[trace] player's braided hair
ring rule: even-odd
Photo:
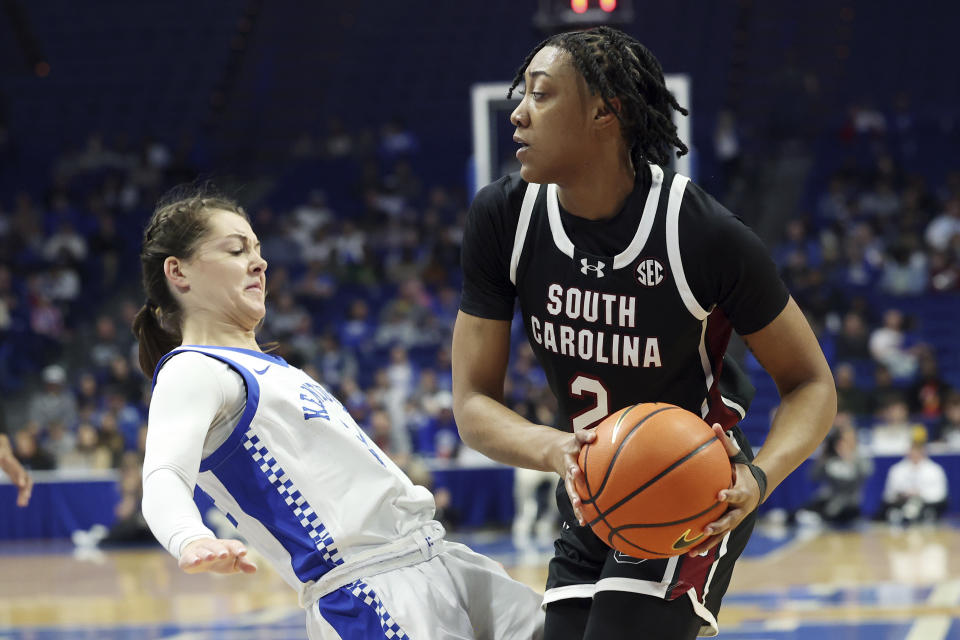
[[[508,98],[523,79],[524,73],[533,57],[544,47],[551,46],[568,51],[575,67],[584,78],[592,94],[599,93],[610,110],[617,116],[634,165],[647,161],[662,165],[668,163],[674,148],[678,157],[688,152],[688,148],[679,138],[671,117],[673,109],[687,116],[689,111],[680,106],[666,87],[661,64],[644,45],[619,30],[602,26],[591,29],[557,34],[541,42],[532,50],[518,70],[508,93]],[[615,109],[611,101],[616,97],[620,102],[620,109]]]
[[[181,308],[168,286],[164,272],[164,262],[169,255],[188,260],[193,255],[198,244],[208,232],[209,213],[214,210],[231,211],[249,220],[248,216],[236,202],[217,193],[209,186],[176,187],[159,202],[144,232],[140,256],[142,272],[142,283],[147,299],[133,320],[132,330],[138,341],[140,368],[148,378],[152,378],[155,367],[163,356],[181,344]]]

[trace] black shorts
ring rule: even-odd
[[[690,557],[685,554],[665,559],[644,560],[631,557],[612,549],[588,528],[578,524],[562,479],[556,489],[557,502],[563,521],[561,533],[555,544],[555,554],[550,562],[544,604],[571,598],[591,598],[599,591],[617,591],[646,595],[670,602],[690,593],[691,611],[703,620],[703,625],[716,630],[716,619],[723,596],[729,584],[735,563],[745,547],[757,518],[756,510],[703,557]],[[738,428],[734,428],[734,435],[744,452],[752,459],[752,451]]]

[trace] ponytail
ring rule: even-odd
[[[137,312],[132,325],[133,333],[138,342],[138,357],[141,370],[148,379],[152,378],[157,365],[162,357],[181,344],[180,336],[164,329],[158,317],[159,309],[149,301]]]

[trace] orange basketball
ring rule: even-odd
[[[616,550],[633,557],[649,559],[671,557],[682,553],[703,540],[703,527],[718,518],[726,510],[726,504],[718,501],[718,492],[732,485],[731,463],[723,445],[706,422],[694,414],[675,405],[663,403],[644,403],[625,408],[608,416],[596,427],[597,439],[581,448],[578,462],[586,477],[583,483],[578,482],[577,490],[583,502],[582,513],[595,534]]]

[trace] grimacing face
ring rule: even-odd
[[[186,287],[181,287],[181,302],[187,317],[201,317],[207,321],[232,325],[251,331],[265,315],[266,268],[267,263],[260,254],[260,243],[246,219],[235,213],[223,209],[210,212],[207,234],[199,243],[191,259],[181,261],[180,266]]]
[[[524,73],[522,100],[511,114],[510,121],[517,128],[513,140],[521,145],[516,155],[522,166],[521,177],[528,182],[563,184],[589,164],[592,136],[593,111],[601,99],[597,96],[591,96],[585,80],[575,67],[568,51],[548,45],[535,54]]]

